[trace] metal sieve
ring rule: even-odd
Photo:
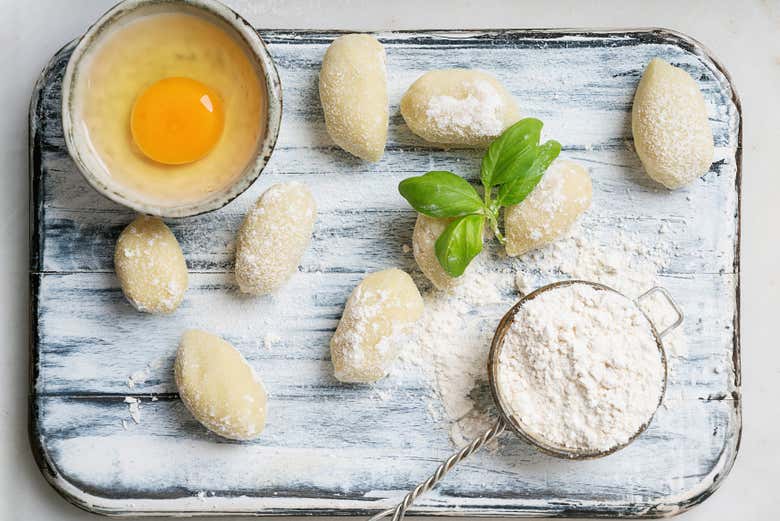
[[[667,361],[662,338],[681,324],[684,317],[682,312],[667,290],[661,287],[654,287],[634,299],[630,299],[649,323],[661,356],[664,371],[661,391],[658,403],[653,413],[625,443],[617,445],[606,450],[581,450],[555,445],[528,430],[513,413],[497,382],[498,378],[499,360],[504,338],[518,310],[527,302],[550,290],[576,284],[585,284],[601,291],[609,291],[628,298],[616,290],[605,285],[581,280],[567,280],[546,285],[522,297],[503,317],[499,323],[492,341],[487,368],[491,392],[499,413],[499,417],[492,427],[443,462],[429,478],[410,491],[397,506],[379,513],[368,520],[373,521],[392,515],[392,521],[402,521],[407,510],[418,497],[432,488],[457,464],[507,430],[511,430],[519,437],[543,452],[556,457],[576,460],[600,458],[623,448],[632,442],[646,429],[663,400],[665,394],[667,381]],[[652,320],[645,312],[640,305],[643,300],[657,293],[662,295],[674,310],[677,316],[676,320],[659,332]]]

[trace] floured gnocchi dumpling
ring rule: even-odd
[[[208,429],[223,437],[239,440],[247,440],[259,437],[265,426],[267,395],[262,381],[236,348],[219,337],[200,330],[188,330],[183,334],[174,365],[176,384],[182,401],[195,418]]]
[[[565,160],[555,160],[547,170],[539,183],[529,195],[519,204],[506,208],[505,218],[506,253],[510,256],[517,256],[554,241],[570,228],[575,221],[590,205],[592,197],[592,183],[587,170],[579,164]]]
[[[114,258],[115,271],[125,296],[130,303],[139,311],[153,313],[171,313],[179,306],[188,287],[188,275],[186,262],[178,242],[168,227],[159,218],[140,215],[121,232],[116,244]]]
[[[513,97],[496,78],[483,71],[463,69],[430,70],[415,81],[402,97],[400,108],[402,115],[410,130],[430,143],[445,146],[486,147],[507,128],[520,119],[519,109]]]
[[[367,275],[353,291],[348,300],[337,328],[331,340],[330,345],[335,377],[342,382],[365,383],[375,382],[385,376],[398,355],[410,326],[420,318],[423,310],[423,300],[411,277],[400,269],[388,269]]]
[[[310,242],[316,218],[316,204],[310,191],[304,184],[296,182],[275,184],[265,191],[245,217],[237,236],[236,249],[235,275],[241,291],[256,295],[267,294],[281,287],[297,269],[304,253]]]
[[[374,162],[382,158],[386,141],[389,115],[385,55],[384,47],[372,36],[365,34],[348,34],[335,39],[326,51],[319,78],[319,92],[327,130],[334,142],[344,150],[362,159]]]
[[[422,214],[418,214],[413,233],[412,246],[414,257],[421,271],[438,290],[447,290],[453,288],[464,278],[460,277],[453,277],[446,273],[436,256],[435,249],[435,243],[452,219],[431,217]]]
[[[639,83],[634,99],[632,111],[632,129],[635,148],[645,170],[650,177],[670,189],[679,188],[708,172],[713,160],[714,150],[712,130],[708,120],[707,109],[703,96],[694,79],[686,72],[658,58],[654,58],[647,67]]]

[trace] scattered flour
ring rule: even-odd
[[[451,422],[450,433],[453,443],[461,445],[491,426],[492,419],[488,411],[490,400],[486,376],[488,348],[498,321],[509,305],[505,293],[511,291],[512,275],[501,271],[491,271],[487,268],[491,262],[484,254],[475,260],[461,283],[447,292],[431,290],[424,295],[425,308],[416,328],[413,339],[402,352],[401,358],[403,366],[414,366],[421,369],[433,383],[433,400],[440,401],[444,416]],[[493,320],[485,319],[474,310],[491,306]]]
[[[270,350],[283,339],[279,335],[271,332],[265,334],[263,338],[263,346],[265,350]]]
[[[148,363],[144,368],[143,368],[134,372],[129,376],[127,377],[126,384],[129,389],[134,390],[137,385],[143,385],[150,377],[150,376],[164,365],[166,360],[163,358],[158,358]]]
[[[499,359],[498,383],[501,393],[512,413],[530,433],[556,446],[589,451],[603,451],[627,443],[650,418],[658,405],[663,387],[664,368],[650,323],[631,299],[610,291],[600,290],[586,284],[574,284],[555,288],[526,301],[518,310],[504,338]]]
[[[140,402],[138,398],[128,396],[124,398],[124,403],[127,403],[129,412],[131,418],[135,424],[139,424],[141,419]],[[126,423],[123,421],[123,427],[126,427]]]

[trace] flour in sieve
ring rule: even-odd
[[[586,284],[572,284],[551,289],[525,302],[518,310],[504,338],[499,358],[498,383],[500,391],[512,413],[530,433],[556,446],[593,451],[603,451],[626,443],[651,417],[659,402],[663,386],[664,370],[661,356],[649,321],[631,300],[612,291],[600,290]]]

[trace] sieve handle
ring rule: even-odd
[[[672,307],[677,315],[677,319],[670,325],[658,333],[661,338],[682,324],[684,317],[683,313],[681,309],[674,300],[669,292],[664,287],[656,286],[645,292],[635,299],[635,301],[638,305],[644,299],[655,293],[659,293],[664,296],[669,305]]]
[[[392,514],[392,521],[402,521],[407,510],[418,497],[432,488],[458,463],[480,449],[486,444],[502,433],[507,427],[504,418],[499,418],[495,424],[487,431],[444,461],[428,479],[420,484],[407,494],[401,502],[395,507],[381,512],[372,517],[367,521],[376,521]]]

